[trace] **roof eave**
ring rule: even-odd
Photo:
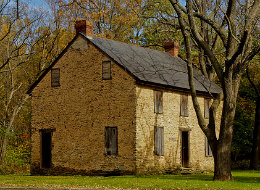
[[[144,85],[156,88],[163,88],[174,91],[178,92],[189,93],[190,95],[191,91],[190,89],[189,89],[178,87],[170,85],[165,84],[161,84],[148,81],[140,80],[138,78],[137,83],[137,84],[142,85]],[[210,97],[212,95],[215,97],[222,92],[217,93],[219,92],[211,92],[201,91],[197,90],[196,92],[197,94],[202,96],[206,96]]]
[[[63,50],[58,56],[51,64],[50,66],[45,69],[42,73],[30,86],[26,93],[27,94],[31,95],[31,94],[33,90],[39,83],[44,77],[51,69],[58,61],[65,53],[72,44],[76,39],[79,35],[81,33],[77,33],[74,37]]]

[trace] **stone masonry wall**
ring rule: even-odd
[[[136,102],[135,81],[129,74],[112,61],[111,67],[112,75],[112,80],[102,80],[102,61],[110,59],[90,43],[86,43],[86,40],[79,36],[78,38],[56,64],[53,68],[60,68],[60,87],[51,87],[51,72],[49,72],[35,88],[32,93],[32,165],[31,170],[32,174],[73,174],[82,173],[91,175],[102,174],[111,172],[124,173],[135,173],[135,117],[136,111],[135,106]],[[52,165],[51,169],[41,169],[40,164],[41,155],[40,152],[40,129],[55,129],[52,138]],[[109,156],[105,155],[105,126],[118,127],[118,155]]]
[[[162,173],[174,171],[182,166],[181,157],[181,131],[189,131],[189,167],[200,170],[214,170],[214,164],[213,157],[205,157],[205,136],[199,126],[197,120],[190,94],[188,97],[188,102],[189,116],[187,117],[180,116],[180,97],[181,93],[177,92],[163,90],[163,114],[158,114],[154,113],[154,95],[153,88],[138,85],[136,89],[137,103],[136,112],[137,118],[136,123],[136,127],[137,169],[137,173],[152,173],[157,172]],[[154,126],[164,127],[164,156],[159,156],[154,154]],[[199,97],[198,100],[201,106],[202,111],[204,114],[204,97]],[[219,127],[222,106],[219,106],[219,110],[217,116],[217,124]]]

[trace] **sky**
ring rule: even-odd
[[[44,1],[46,0],[20,0],[27,3],[34,7],[39,7],[46,8],[48,6],[46,2]]]

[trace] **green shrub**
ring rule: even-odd
[[[240,160],[232,162],[232,166],[230,167],[234,170],[248,170],[250,166],[250,160]]]

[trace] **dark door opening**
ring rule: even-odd
[[[51,166],[51,139],[52,133],[50,132],[41,132],[41,167],[44,168],[50,168]]]
[[[188,167],[189,161],[189,147],[188,132],[186,131],[182,131],[182,166],[184,167]]]

